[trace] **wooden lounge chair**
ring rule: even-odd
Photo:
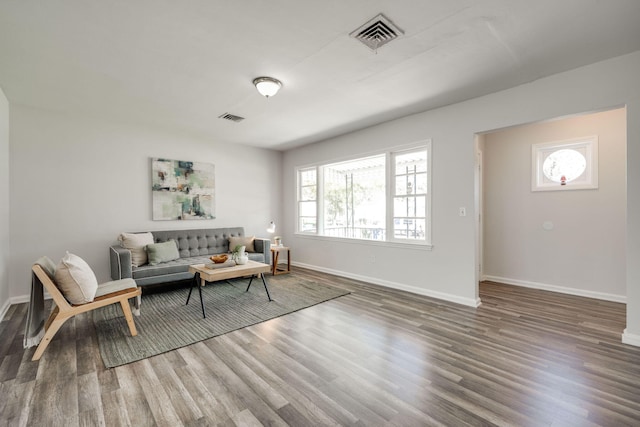
[[[85,304],[73,305],[67,301],[52,279],[39,264],[35,264],[32,268],[33,272],[39,279],[53,299],[55,307],[44,325],[45,333],[34,354],[32,360],[38,361],[54,336],[66,320],[78,314],[90,311],[111,304],[120,303],[132,336],[136,336],[137,332],[128,299],[142,295],[141,291],[132,279],[125,279],[107,283],[99,286],[94,300]]]

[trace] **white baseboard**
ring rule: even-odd
[[[492,281],[517,286],[554,292],[579,296],[615,302],[622,303],[627,303],[627,296],[578,289],[555,285],[520,280],[501,277],[488,275],[484,275],[482,280]]]
[[[30,295],[26,294],[15,297],[10,298],[9,301],[11,305],[23,303],[31,301],[30,300]],[[45,299],[50,298],[50,296],[45,291]]]
[[[11,305],[19,304],[24,303],[28,303],[30,300],[30,294],[25,294],[15,297],[11,297],[0,310],[0,320],[3,319]],[[50,294],[45,291],[44,294],[44,300],[51,299]]]
[[[632,334],[627,331],[627,329],[626,328],[623,332],[622,337],[622,342],[625,344],[636,346],[640,347],[640,335],[636,334]]]
[[[12,305],[11,300],[12,299],[8,299],[0,309],[0,321],[3,320],[10,306]]]
[[[292,262],[292,265],[312,270],[352,279],[370,283],[390,288],[404,291],[420,295],[456,303],[467,306],[476,307],[480,306],[481,302],[479,298],[475,300],[471,298],[466,298],[455,295],[416,287],[395,282],[388,281],[372,277],[355,274],[298,262]]]
[[[28,302],[30,301],[30,295],[25,294],[25,295],[18,296],[16,297],[12,297],[7,300],[4,305],[0,311],[0,320],[3,319],[11,305],[13,305]],[[49,294],[45,292],[45,300],[47,297],[48,295]]]

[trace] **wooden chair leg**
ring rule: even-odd
[[[130,330],[131,336],[135,336],[137,335],[137,331],[133,318],[132,312],[129,303],[128,299],[125,299],[120,301],[121,306],[128,325]]]
[[[49,326],[46,330],[45,334],[37,348],[32,358],[32,361],[36,361],[40,359],[43,353],[51,341],[54,336],[60,328],[70,317],[65,317],[61,318],[57,317],[51,321]]]
[[[55,306],[50,315],[45,323],[44,328],[45,331],[48,330],[51,324],[59,312],[59,307],[57,306]]]

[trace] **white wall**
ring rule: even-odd
[[[481,132],[573,114],[603,110],[626,105],[628,113],[627,130],[628,191],[627,196],[627,260],[640,260],[640,170],[637,166],[640,162],[640,85],[636,84],[640,71],[640,51],[635,53],[559,74],[508,90],[389,122],[364,130],[286,152],[284,160],[284,216],[287,227],[284,232],[285,241],[293,247],[296,262],[392,285],[411,287],[422,293],[445,296],[449,299],[471,302],[477,298],[477,282],[475,241],[474,188],[474,134]],[[433,252],[422,252],[408,249],[404,250],[360,244],[350,244],[303,238],[295,235],[295,167],[317,161],[323,161],[350,154],[357,154],[425,138],[433,138]],[[627,288],[628,308],[626,342],[636,340],[640,346],[640,262],[628,262],[627,267]],[[469,215],[462,218],[457,215],[458,207],[467,207]],[[373,254],[379,262],[372,264],[367,262]]]
[[[471,215],[473,211],[473,187],[465,189],[465,182],[473,182],[473,164],[464,165],[473,160],[473,149],[471,145],[461,150],[449,150],[448,125],[440,130],[430,128],[429,124],[412,116],[361,131],[286,152],[283,171],[285,185],[283,194],[285,202],[286,243],[294,247],[293,263],[324,271],[473,306],[478,304],[477,289],[451,288],[451,284],[464,284],[474,273],[474,245],[472,216],[458,217],[458,207],[466,207]],[[375,242],[336,240],[295,235],[295,167],[315,162],[325,162],[388,150],[427,139],[432,138],[433,162],[432,166],[433,204],[432,251],[408,245],[404,247],[383,245]],[[444,165],[453,165],[459,175],[447,182],[447,192],[437,186],[451,175],[451,169]],[[456,125],[452,122],[448,122],[451,127]]]
[[[229,146],[218,142],[199,139],[192,136],[74,116],[63,115],[48,111],[11,105],[11,259],[11,296],[16,297],[28,294],[30,265],[40,256],[47,255],[57,263],[67,250],[81,256],[91,265],[100,281],[110,280],[108,246],[115,242],[119,232],[188,228],[243,226],[247,234],[266,237],[266,227],[272,219],[278,221],[280,212],[281,152],[240,146]],[[210,162],[215,164],[216,188],[216,220],[152,221],[150,157]]]
[[[9,103],[0,87],[0,320],[2,319],[9,305],[9,231],[10,227],[9,220],[9,158],[10,154],[9,149]]]
[[[604,112],[520,126],[486,134],[484,140],[484,275],[490,280],[618,301],[626,301],[626,112],[623,108]],[[599,188],[591,190],[531,192],[531,146],[537,143],[554,142],[592,135],[598,136],[599,152]],[[553,223],[553,230],[543,229],[543,222]]]

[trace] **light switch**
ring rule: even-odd
[[[466,208],[464,207],[460,207],[459,210],[459,216],[461,217],[465,217],[466,215]]]

